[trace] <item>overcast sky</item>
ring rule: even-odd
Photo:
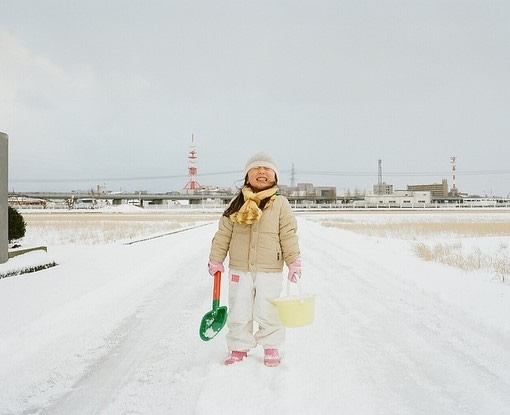
[[[110,190],[177,191],[185,185],[187,171],[187,154],[193,133],[197,144],[199,184],[234,186],[241,179],[245,161],[254,153],[263,150],[273,155],[282,171],[279,183],[290,184],[290,166],[295,165],[297,182],[370,190],[377,181],[377,160],[382,158],[384,179],[398,189],[410,184],[439,182],[446,177],[451,187],[450,156],[457,156],[457,187],[466,193],[510,195],[510,2],[506,0],[375,0],[137,1],[1,0],[0,9],[0,130],[10,135],[10,190],[57,190],[88,189],[104,182]],[[161,179],[127,180],[139,177],[166,177]],[[214,174],[234,171],[238,174]]]

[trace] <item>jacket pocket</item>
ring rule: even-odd
[[[263,268],[276,269],[280,268],[282,262],[283,262],[281,249],[278,237],[277,235],[269,233],[261,233],[259,236],[258,252],[257,259],[258,264]]]

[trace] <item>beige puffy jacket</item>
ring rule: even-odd
[[[297,233],[297,223],[293,212],[288,201],[285,197],[278,195],[270,206],[263,210],[261,218],[252,225],[233,223],[228,217],[222,216],[219,221],[219,226],[213,240],[210,255],[210,259],[222,262],[229,253],[229,268],[242,271],[281,272],[285,261],[288,265],[300,256]]]

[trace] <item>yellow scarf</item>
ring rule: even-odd
[[[257,193],[254,193],[250,187],[245,186],[242,190],[244,198],[244,203],[238,212],[233,213],[230,218],[234,223],[245,224],[252,224],[258,221],[262,215],[262,211],[259,207],[260,202],[264,199],[271,197],[264,207],[264,209],[268,208],[276,197],[277,187],[273,187]]]

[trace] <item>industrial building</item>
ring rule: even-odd
[[[398,206],[437,203],[447,203],[451,202],[462,203],[461,193],[457,189],[455,180],[456,164],[456,158],[451,156],[452,174],[453,185],[451,190],[448,189],[448,183],[446,179],[442,179],[441,183],[425,184],[415,184],[407,185],[407,190],[394,190],[392,185],[382,181],[382,160],[378,159],[378,183],[373,186],[373,194],[366,196],[365,200],[368,205],[377,205]]]
[[[318,198],[316,197],[325,198],[331,201],[335,201],[337,197],[336,192],[336,187],[324,186],[315,186],[310,183],[298,183],[297,186],[293,186],[279,185],[280,190],[282,194],[287,197],[295,197],[306,198],[307,196],[313,199]]]
[[[379,184],[373,185],[373,194],[376,195],[389,195],[393,194],[393,185],[384,182]]]
[[[407,191],[425,192],[427,191],[431,192],[432,197],[439,197],[441,198],[449,196],[447,179],[443,179],[441,184],[436,183],[432,184],[421,184],[407,185]]]
[[[395,190],[392,194],[370,195],[365,196],[365,203],[369,205],[382,205],[392,207],[413,207],[419,205],[429,204],[432,202],[431,191],[419,191],[399,190]]]
[[[389,195],[393,194],[393,185],[383,182],[382,175],[382,161],[380,158],[378,161],[378,182],[377,184],[373,186],[373,194],[376,195]]]

